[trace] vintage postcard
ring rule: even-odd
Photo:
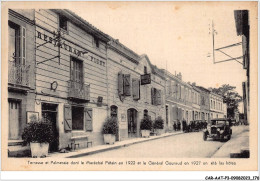
[[[147,2],[63,2],[2,2],[2,90],[1,131],[2,137],[2,169],[6,171],[34,170],[47,171],[57,170],[100,171],[110,170],[117,171],[139,170],[164,171],[198,170],[203,171],[258,171],[258,111],[258,92],[257,88],[258,60],[258,2]]]

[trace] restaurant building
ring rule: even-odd
[[[103,137],[101,133],[103,124],[107,116],[108,102],[107,91],[107,44],[110,40],[108,36],[69,10],[58,10],[40,9],[35,11],[36,39],[36,96],[34,104],[36,113],[38,111],[40,119],[50,120],[53,124],[57,140],[50,145],[50,151],[56,151],[62,148],[71,147],[71,139],[84,139],[84,137],[92,141],[94,145],[103,144]],[[83,142],[79,147],[86,147],[87,142]]]
[[[165,96],[164,89],[165,81],[163,75],[159,69],[152,65],[147,55],[142,55],[140,56],[122,44],[117,40],[111,38],[111,40],[108,45],[107,53],[108,61],[107,73],[108,85],[108,102],[110,115],[118,118],[119,126],[119,131],[118,140],[123,140],[131,138],[140,137],[140,123],[143,118],[147,116],[153,121],[159,116],[165,120],[165,106],[164,108]]]
[[[167,112],[166,117],[166,121],[168,118],[169,126],[169,130],[173,130],[173,127],[174,123],[181,122],[184,120],[188,123],[192,120],[192,90],[192,86],[182,80],[182,76],[181,73],[176,74],[174,75],[169,72],[165,69],[164,72],[166,79],[166,108]]]
[[[20,149],[22,142],[22,132],[27,122],[27,116],[31,113],[35,111],[34,103],[35,97],[35,77],[34,73],[35,69],[35,37],[34,14],[34,10],[22,10],[14,9],[16,10],[9,9],[8,14],[8,81],[8,125],[8,149],[10,154]]]

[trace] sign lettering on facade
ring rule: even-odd
[[[141,75],[141,85],[151,84],[151,74],[143,74],[145,75]]]
[[[79,49],[74,48],[69,45],[65,41],[61,41],[63,42],[59,44],[58,40],[55,38],[50,37],[45,34],[40,33],[42,32],[36,31],[37,33],[37,38],[43,40],[52,44],[55,46],[59,46],[57,45],[61,46],[59,47],[72,53],[73,53],[78,56],[83,57],[83,51],[77,50]],[[105,62],[94,57],[89,55],[90,58],[87,59],[99,65],[104,66],[105,66]]]

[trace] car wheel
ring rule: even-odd
[[[227,140],[230,140],[231,139],[231,135],[228,135]]]
[[[224,136],[222,134],[220,137],[220,141],[223,142],[224,142]]]
[[[206,141],[207,139],[207,133],[205,131],[203,134],[203,140]]]

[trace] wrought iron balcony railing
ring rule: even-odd
[[[29,87],[29,73],[30,65],[25,65],[18,63],[16,62],[18,61],[10,61],[9,59],[8,64],[8,83],[16,85],[24,86]]]
[[[90,100],[90,85],[85,84],[81,82],[78,82],[71,80],[69,81],[68,82],[68,96],[70,99],[74,99],[88,101]]]

